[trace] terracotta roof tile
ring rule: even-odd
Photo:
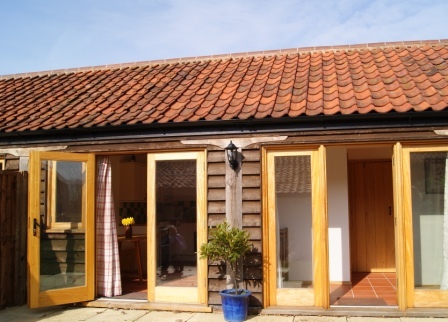
[[[436,111],[448,108],[448,40],[436,41],[406,42],[294,49],[279,51],[222,55],[211,57],[188,58],[75,69],[60,71],[0,76],[0,132],[44,130],[67,128],[107,126],[207,120],[227,120],[232,119],[296,117],[311,115],[327,115],[377,112],[381,113],[432,110]]]

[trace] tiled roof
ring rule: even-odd
[[[373,44],[334,47],[306,48],[256,53],[249,53],[159,61],[4,76],[0,76],[0,132],[26,131],[75,128],[87,128],[123,125],[241,119],[290,118],[323,115],[401,112],[430,110],[439,111],[448,108],[448,40],[435,41]]]

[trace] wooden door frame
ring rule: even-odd
[[[410,168],[410,153],[415,152],[448,152],[448,147],[440,145],[407,145],[405,146],[397,145],[397,154],[399,154],[399,163],[397,169],[400,173],[403,183],[401,187],[397,189],[398,198],[402,207],[400,214],[400,220],[397,216],[397,226],[402,225],[401,230],[404,236],[400,241],[404,250],[400,256],[404,266],[401,276],[404,282],[400,289],[404,291],[400,298],[403,302],[399,304],[401,309],[420,307],[448,307],[448,291],[425,289],[415,289],[414,284],[414,264],[412,210],[412,188]]]
[[[275,211],[275,196],[272,195],[274,173],[273,156],[302,155],[311,155],[312,201],[313,253],[313,298],[310,303],[309,293],[303,303],[297,303],[297,305],[312,305],[324,308],[329,308],[330,302],[329,280],[328,235],[327,194],[326,169],[326,148],[322,146],[304,147],[293,146],[271,147],[262,147],[262,191],[263,201],[262,224],[263,248],[263,301],[264,307],[274,306],[278,305],[277,301],[276,270],[276,244],[275,240],[276,232]]]
[[[29,285],[28,294],[28,304],[30,308],[33,308],[56,305],[93,300],[95,295],[95,183],[96,167],[94,154],[85,154],[62,152],[50,152],[30,151],[29,174],[29,193],[28,216],[28,281]],[[41,164],[41,160],[70,161],[86,162],[86,170],[85,203],[86,209],[85,228],[85,263],[86,275],[85,286],[59,289],[44,291],[40,291],[40,226],[37,230],[37,237],[33,232],[33,220],[35,219],[40,223],[40,197],[41,184],[40,180]]]
[[[154,192],[156,191],[155,169],[155,162],[165,160],[196,160],[197,186],[197,243],[198,247],[207,241],[207,205],[206,188],[207,184],[206,179],[206,150],[198,151],[158,152],[148,153],[147,166],[147,200],[148,204],[147,215],[148,220],[147,233],[148,239],[147,243],[148,255],[147,267],[148,267],[147,277],[148,287],[148,300],[151,302],[158,301],[165,302],[192,303],[208,305],[208,295],[207,260],[199,258],[199,251],[197,251],[197,291],[191,292],[192,287],[178,288],[181,291],[174,297],[169,291],[174,288],[157,286],[156,291],[156,280],[157,262],[155,257],[157,253],[156,226],[156,196]]]

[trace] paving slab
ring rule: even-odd
[[[293,322],[294,318],[294,316],[289,316],[271,315],[262,315],[258,316],[249,316],[247,320],[247,321],[254,322]]]
[[[150,311],[152,312],[147,311],[149,312],[135,321],[138,322],[166,322],[182,322],[189,321],[193,317],[195,313],[187,312],[183,312],[175,313],[177,312],[159,311]]]
[[[8,322],[14,319],[15,318],[14,316],[2,315],[0,311],[0,322]]]
[[[5,309],[0,311],[0,318],[4,317],[5,316],[28,317],[43,317],[48,315],[54,312],[57,312],[61,310],[61,307],[57,306],[53,307],[42,308],[32,309],[28,308],[25,304],[25,306],[17,306]]]
[[[403,322],[435,322],[444,321],[448,321],[448,318],[435,318],[429,317],[425,318],[417,317],[403,317],[399,319]]]
[[[220,322],[225,322],[224,317],[222,312],[218,312],[220,313],[196,313],[187,321],[190,322],[203,322],[207,321]]]
[[[31,309],[26,306],[14,306],[16,307],[7,308],[0,311],[0,322],[12,322],[21,321],[25,322],[38,321],[42,321],[46,317],[58,312],[66,308],[59,306],[49,307],[45,308]]]
[[[49,314],[43,319],[38,321],[58,322],[61,321],[86,321],[96,316],[108,311],[108,308],[98,308],[76,307],[71,307],[67,308],[61,308],[58,310]]]
[[[120,309],[119,309],[109,309],[92,317],[85,320],[88,322],[101,322],[105,321],[110,322],[118,322],[122,321],[125,322],[132,321],[136,321],[144,315],[148,314],[147,310]]]
[[[368,322],[372,321],[379,322],[401,322],[400,318],[395,318],[377,317],[347,317],[347,321],[350,322]]]
[[[3,319],[3,317],[0,317],[0,321],[3,322],[32,322],[41,321],[45,321],[45,318],[33,317],[20,317],[8,316]]]
[[[295,316],[294,318],[294,322],[347,322],[347,318],[345,317],[322,316],[321,316]]]

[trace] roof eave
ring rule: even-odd
[[[432,111],[399,113],[395,112],[344,115],[340,114],[330,116],[326,115],[273,118],[256,119],[252,118],[243,120],[237,119],[228,120],[208,121],[203,120],[194,122],[138,124],[132,125],[76,128],[72,129],[44,130],[13,132],[0,132],[0,146],[46,144],[62,143],[91,142],[108,140],[139,139],[153,139],[202,136],[222,136],[269,133],[300,132],[331,130],[380,129],[391,128],[430,127],[448,126],[448,110]]]

